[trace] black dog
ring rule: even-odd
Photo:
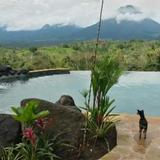
[[[137,110],[137,115],[138,113],[140,117],[139,124],[139,139],[141,139],[141,136],[143,130],[144,135],[144,139],[146,139],[146,134],[148,126],[148,123],[145,117],[144,112],[143,110]]]

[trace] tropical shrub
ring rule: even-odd
[[[32,70],[38,69],[55,68],[67,67],[74,70],[86,69],[90,69],[89,62],[91,56],[95,49],[95,41],[86,41],[84,42],[79,42],[69,43],[61,45],[44,47],[31,47],[30,49],[26,48],[8,48],[0,47],[0,64],[7,64],[16,69],[22,68]],[[159,71],[160,69],[158,60],[160,53],[160,41],[142,41],[138,40],[124,41],[106,41],[100,41],[99,46],[97,50],[97,59],[102,60],[104,56],[108,55],[113,54],[120,58],[118,60],[121,66],[124,66],[128,70],[140,70]]]
[[[45,129],[47,124],[48,124],[49,119],[45,118],[49,113],[49,111],[47,110],[39,112],[37,111],[38,103],[35,101],[29,101],[31,102],[27,103],[25,107],[12,107],[13,112],[14,112],[13,116],[15,120],[21,122],[22,126],[22,142],[14,146],[3,148],[1,150],[0,155],[2,160],[44,160],[42,159],[49,160],[53,160],[61,158],[59,157],[55,154],[55,149],[56,151],[57,147],[60,147],[65,144],[63,142],[59,140],[59,135],[53,136],[52,138],[48,138],[48,137],[45,133]]]
[[[23,123],[25,127],[30,126],[34,123],[33,122],[40,118],[46,117],[49,113],[49,111],[48,110],[39,112],[37,112],[38,102],[36,101],[31,101],[27,103],[25,107],[12,107],[12,111],[15,113],[13,115],[14,119],[22,123],[22,125]]]
[[[101,61],[97,62],[91,72],[91,79],[90,92],[85,91],[81,93],[84,96],[85,100],[85,108],[84,108],[87,112],[87,120],[86,129],[93,138],[97,139],[97,138],[105,140],[107,144],[107,140],[106,137],[108,130],[109,132],[110,128],[114,126],[117,119],[114,117],[118,114],[112,114],[113,109],[114,110],[115,106],[113,106],[114,100],[110,100],[110,97],[108,96],[108,92],[115,83],[117,83],[118,79],[121,74],[121,70],[117,61],[116,62],[116,58],[111,56],[107,56]]]

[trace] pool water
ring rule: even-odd
[[[77,106],[84,106],[84,100],[80,92],[84,89],[88,89],[90,81],[90,71],[73,71],[69,74],[59,75],[46,76],[42,77],[32,78],[28,80],[19,80],[11,82],[0,82],[0,113],[10,113],[11,111],[10,106],[20,106],[20,101],[26,98],[39,98],[51,101],[52,102],[56,102],[62,94],[67,94],[71,95],[74,99]],[[160,115],[160,72],[125,72],[120,78],[118,83],[112,87],[109,93],[110,97],[115,99],[115,103],[116,107],[115,112],[136,114],[136,109],[143,109],[147,115],[158,116]]]

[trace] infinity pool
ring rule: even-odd
[[[0,113],[8,113],[11,111],[10,108],[12,106],[19,106],[21,100],[26,98],[30,98],[32,97],[44,99],[53,102],[57,101],[62,94],[67,94],[71,95],[74,99],[77,106],[84,106],[83,101],[84,102],[83,98],[80,93],[83,89],[89,89],[90,71],[72,71],[71,74],[56,75],[34,78],[25,81],[23,80],[19,80],[12,82],[0,82]],[[160,72],[128,72],[121,76],[118,83],[114,86],[112,88],[109,93],[111,97],[115,99],[115,103],[116,107],[115,112],[136,114],[136,109],[144,109],[146,114],[154,116],[154,115],[159,116],[160,114]]]

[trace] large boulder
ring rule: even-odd
[[[4,147],[8,146],[12,144],[15,144],[19,142],[21,138],[20,135],[21,137],[21,124],[13,119],[11,115],[5,114],[0,114],[0,146]]]
[[[46,133],[50,136],[61,134],[61,139],[68,142],[69,144],[73,146],[77,146],[82,137],[82,128],[84,127],[85,119],[84,115],[81,112],[76,106],[65,106],[58,103],[56,104],[43,100],[39,99],[35,99],[31,98],[32,99],[26,99],[21,102],[21,106],[25,106],[25,104],[32,100],[37,101],[38,101],[39,105],[38,110],[40,111],[45,110],[49,110],[50,113],[48,117],[49,119],[49,123],[47,127],[46,128]],[[63,154],[65,155],[64,151]],[[73,104],[75,103],[70,103]],[[69,104],[68,102],[67,104]],[[61,156],[63,156],[62,154]]]
[[[71,96],[67,95],[62,95],[58,101],[55,103],[59,105],[68,106],[70,108],[72,108],[76,110],[81,112],[81,111],[75,104],[74,100]]]
[[[76,106],[74,101],[72,97],[68,95],[62,95],[58,101],[55,103],[60,104],[66,106]]]
[[[51,137],[61,134],[62,134],[60,138],[63,141],[67,141],[71,146],[75,146],[75,148],[79,147],[82,143],[83,133],[82,129],[84,128],[85,122],[85,118],[83,114],[81,112],[75,105],[73,98],[67,95],[63,95],[56,103],[52,103],[44,100],[32,98],[23,100],[21,103],[22,108],[23,107],[30,101],[38,101],[39,103],[39,108],[38,106],[39,111],[45,110],[49,110],[50,114],[48,115],[49,121],[49,123],[46,128],[46,133]],[[116,146],[117,142],[117,133],[116,128],[114,125],[113,127],[109,129],[108,133],[106,136],[107,143],[99,139],[95,144],[95,140],[93,146],[91,141],[91,146],[86,147],[83,154],[83,152],[82,151],[80,158],[84,160],[93,159],[97,159],[103,155]],[[61,149],[60,147],[57,153],[62,159],[66,159],[66,157],[68,157],[67,159],[70,160],[70,157],[72,157],[71,160],[75,159],[73,157],[77,160],[77,155],[80,155],[77,151],[79,150],[74,149],[68,150],[68,147],[67,149],[62,147]],[[96,154],[96,158],[95,157],[94,151]],[[93,151],[92,153],[91,151],[91,147]],[[106,148],[109,147],[109,150]]]

